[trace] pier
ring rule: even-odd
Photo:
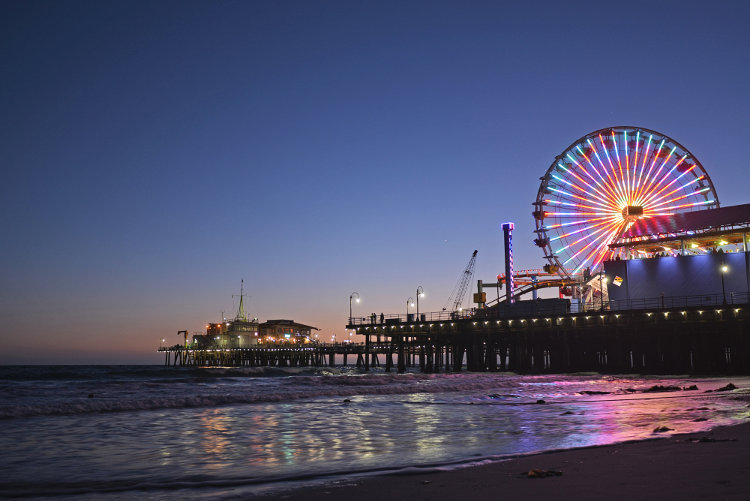
[[[511,371],[519,373],[563,373],[593,371],[605,373],[704,374],[750,374],[750,331],[748,324],[748,294],[734,294],[734,304],[724,304],[722,296],[697,296],[663,297],[632,301],[628,304],[588,304],[579,312],[560,313],[542,308],[529,314],[510,317],[495,309],[474,309],[461,316],[443,312],[422,315],[417,320],[410,315],[385,318],[383,323],[372,324],[372,319],[353,319],[349,327],[366,336],[365,351],[371,339],[386,338],[399,351],[401,346],[418,346],[420,366],[424,371]],[[399,361],[399,371],[406,367]]]
[[[342,361],[341,366],[348,366],[350,361],[357,367],[370,369],[369,368],[383,365],[389,371],[393,366],[393,349],[388,343],[373,343],[368,346],[364,343],[312,343],[300,346],[277,344],[259,345],[248,348],[194,348],[178,345],[170,347],[161,347],[157,350],[165,355],[164,366],[222,367],[336,367],[337,356]],[[406,344],[404,367],[412,367],[416,365],[421,350],[417,340]]]
[[[287,321],[308,331],[256,338],[234,332],[226,339],[206,333],[189,346],[185,330],[185,345],[165,349],[165,365],[196,366],[235,366],[318,367],[335,365],[338,356],[346,366],[350,356],[356,358],[356,366],[366,371],[381,364],[386,371],[404,372],[411,366],[426,372],[505,371],[527,374],[583,372],[659,374],[750,374],[750,329],[747,322],[750,305],[750,204],[678,214],[664,214],[642,219],[642,206],[627,206],[622,214],[627,230],[616,242],[603,242],[596,269],[566,269],[556,254],[544,255],[550,263],[540,270],[513,271],[512,223],[504,223],[505,273],[497,276],[497,282],[478,280],[473,309],[460,306],[472,280],[478,250],[474,251],[443,311],[419,314],[419,298],[425,294],[422,286],[416,287],[416,314],[353,317],[353,299],[359,301],[359,292],[350,294],[348,329],[365,338],[363,343],[321,344],[308,337],[311,327]],[[558,298],[539,299],[535,292],[542,287],[558,288]],[[498,298],[488,301],[485,288],[497,288]],[[246,342],[252,346],[218,346],[228,340],[238,344]],[[549,246],[547,237],[534,240],[541,247]],[[405,309],[415,306],[410,296]],[[549,213],[534,213],[540,219]],[[531,301],[522,297],[532,292]]]
[[[499,309],[489,308],[450,312],[423,313],[418,318],[413,315],[395,315],[372,318],[354,318],[347,327],[364,336],[365,343],[314,343],[298,346],[269,345],[246,348],[193,349],[180,346],[160,349],[165,355],[165,365],[178,366],[287,367],[334,367],[338,358],[346,366],[350,362],[366,371],[376,366],[388,371],[404,372],[409,368],[419,368],[422,372],[503,371],[530,374],[582,372],[660,374],[750,374],[750,338],[748,293],[731,295],[732,304],[725,304],[722,295],[702,296],[660,297],[622,303],[590,303],[582,305],[581,311],[560,313],[541,300],[523,315],[511,316]]]

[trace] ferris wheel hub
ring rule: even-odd
[[[629,221],[634,221],[643,216],[644,212],[643,206],[635,205],[628,205],[623,208],[622,213],[623,219]]]

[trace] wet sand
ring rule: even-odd
[[[395,499],[419,501],[451,501],[497,499],[573,499],[577,500],[636,499],[678,500],[701,499],[750,500],[750,422],[736,426],[719,428],[709,432],[680,435],[653,434],[656,439],[621,444],[561,451],[522,457],[507,461],[442,472],[372,477],[306,488],[267,496],[261,499],[282,499],[290,501],[385,501]]]

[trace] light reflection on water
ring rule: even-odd
[[[420,378],[420,392],[346,394],[346,398],[321,396],[303,400],[152,411],[97,413],[80,416],[42,416],[4,421],[0,467],[6,477],[29,487],[48,484],[52,489],[63,490],[73,481],[95,486],[162,484],[240,479],[249,481],[451,462],[476,458],[582,446],[653,437],[656,426],[667,426],[678,432],[690,432],[749,419],[747,401],[735,399],[749,394],[750,378],[731,378],[741,388],[730,395],[703,391],[725,385],[729,379],[692,380],[676,379],[607,378],[599,376],[525,377],[502,375],[439,375]],[[631,389],[641,390],[655,384],[683,386],[698,384],[701,390],[666,393],[627,392]],[[365,388],[382,386],[382,381],[365,379],[328,381],[334,385],[353,384]],[[290,377],[277,383],[279,387],[303,383]],[[455,383],[460,389],[446,392],[446,385]],[[587,395],[585,391],[611,392],[603,395]],[[488,377],[496,377],[495,386],[485,384]],[[394,388],[406,381],[392,378]],[[310,384],[323,385],[321,379]]]

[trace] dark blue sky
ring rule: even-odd
[[[490,279],[503,270],[501,222],[515,221],[516,268],[540,268],[543,254],[533,244],[532,205],[541,177],[557,154],[586,133],[608,126],[635,125],[657,130],[683,144],[701,161],[713,179],[722,205],[746,203],[748,181],[750,4],[741,1],[707,2],[314,2],[75,2],[5,1],[0,4],[0,150],[2,154],[0,335],[4,344],[0,363],[29,362],[62,363],[159,362],[153,351],[162,336],[175,343],[177,329],[198,330],[232,308],[241,277],[245,279],[251,312],[262,319],[291,318],[343,336],[351,291],[363,297],[354,314],[401,312],[418,285],[426,288],[421,310],[441,310],[474,248],[479,250],[476,278]]]

